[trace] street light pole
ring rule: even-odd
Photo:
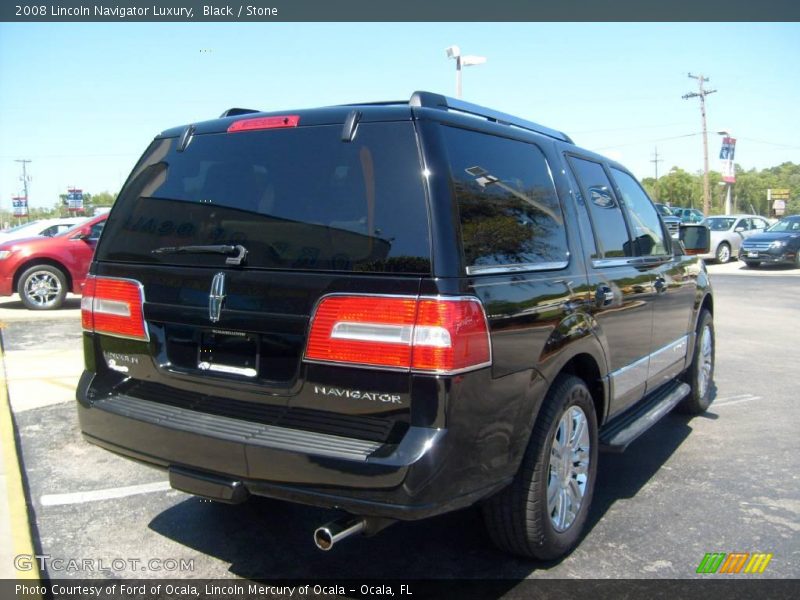
[[[456,60],[456,98],[462,98],[462,68],[486,63],[488,58],[482,56],[468,55],[462,56],[459,46],[454,45],[445,49],[447,57]]]
[[[731,197],[732,199],[732,189],[733,185],[727,182],[726,187],[725,214],[728,215],[732,214]]]
[[[732,202],[733,189],[734,183],[731,181],[725,181],[726,188],[725,211],[725,215],[730,215],[733,213]],[[720,135],[730,138],[732,137],[729,131],[723,130],[716,132]],[[727,160],[731,160],[731,164],[733,164],[733,158],[731,154]],[[727,140],[723,140],[723,144]],[[732,174],[734,171],[731,171]]]
[[[456,62],[456,97],[461,99],[462,95],[462,57],[459,55],[455,58]]]

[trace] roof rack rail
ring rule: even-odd
[[[403,100],[391,100],[389,101],[377,101],[361,102],[344,104],[335,106],[341,107],[358,106],[384,106],[407,105],[409,101]]]
[[[554,129],[504,113],[443,95],[422,91],[416,91],[409,101],[409,105],[414,106],[454,111],[484,118],[489,121],[539,133],[574,145],[573,140],[566,134]]]
[[[262,112],[258,110],[253,109],[241,108],[229,108],[222,113],[219,118],[222,118],[247,114]]]

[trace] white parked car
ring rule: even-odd
[[[715,260],[720,263],[726,263],[732,258],[738,257],[740,247],[744,239],[751,235],[765,231],[769,224],[766,219],[757,215],[742,214],[724,215],[707,217],[703,222],[710,228],[710,253],[700,256],[707,260]]]
[[[52,237],[66,231],[72,227],[87,219],[84,217],[74,217],[72,218],[62,218],[44,219],[33,221],[4,230],[0,231],[0,243],[15,240],[41,236],[48,237]]]

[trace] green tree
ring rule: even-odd
[[[739,164],[735,165],[736,180],[733,190],[733,210],[737,212],[751,212],[765,216],[773,216],[772,203],[767,200],[768,189],[788,189],[790,199],[787,204],[786,215],[800,213],[800,164],[787,163],[761,170],[752,169],[745,171]],[[703,203],[702,180],[702,173],[691,174],[678,168],[674,168],[658,180],[658,200],[673,206],[686,206],[701,208]],[[711,197],[711,214],[723,214],[725,206],[726,186],[721,184],[721,174],[715,171],[709,171],[709,178]],[[642,183],[652,198],[656,199],[655,180],[647,177]]]
[[[114,202],[116,201],[117,195],[107,191],[105,191],[91,196],[91,202],[93,207],[109,207],[113,206]]]
[[[764,215],[770,214],[767,205],[767,191],[768,187],[759,173],[754,169],[747,171],[741,170],[737,164],[737,168],[736,177],[736,181],[734,189],[736,210],[742,212],[752,212]]]
[[[667,175],[659,178],[658,185],[658,192],[659,201],[674,206],[688,207],[695,206],[697,198],[694,196],[696,187],[695,176],[677,167],[673,167]]]
[[[642,185],[649,196],[654,202],[661,202],[656,183],[656,179],[652,177],[647,177],[641,180]]]

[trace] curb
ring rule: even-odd
[[[21,465],[18,454],[16,432],[8,394],[2,338],[2,329],[5,325],[0,322],[0,361],[3,365],[0,369],[0,529],[8,529],[10,536],[0,536],[0,556],[16,557],[22,555],[27,555],[32,568],[26,571],[16,569],[14,563],[0,564],[0,579],[40,579],[40,575],[31,536],[30,525],[30,517],[21,472]]]

